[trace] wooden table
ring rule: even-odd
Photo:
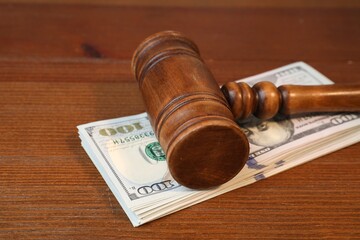
[[[360,239],[360,144],[354,145],[252,185],[231,192],[134,229],[124,212],[81,146],[76,127],[79,124],[143,112],[144,108],[136,83],[130,73],[130,59],[137,45],[147,36],[158,31],[170,29],[182,31],[197,43],[206,62],[220,83],[245,77],[300,60],[308,63],[337,83],[360,82],[360,4],[356,1],[284,1],[229,1],[204,3],[188,1],[162,4],[160,0],[150,4],[145,1],[74,1],[1,1],[0,7],[0,239],[232,239],[342,239]]]

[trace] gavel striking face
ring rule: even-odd
[[[262,119],[269,119],[278,113],[289,114],[304,112],[360,111],[360,86],[347,86],[333,87],[333,85],[327,86],[314,86],[303,90],[304,86],[284,86],[277,88],[270,82],[259,83],[251,88],[244,83],[227,83],[220,89],[216,81],[202,60],[197,47],[193,42],[180,33],[172,31],[166,31],[152,35],[139,45],[133,57],[132,64],[132,69],[142,94],[150,122],[161,145],[166,154],[170,173],[177,182],[187,187],[195,189],[205,189],[220,185],[228,181],[238,174],[247,161],[249,153],[249,144],[247,138],[236,123],[234,118],[246,118],[253,115]],[[325,103],[330,99],[335,99],[336,105]]]

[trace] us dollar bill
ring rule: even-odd
[[[185,188],[176,182],[169,173],[165,154],[156,138],[146,113],[142,114],[114,119],[100,121],[77,126],[83,147],[97,168],[130,219],[133,225],[137,226],[234,189],[245,186],[296,166],[328,153],[355,143],[360,140],[360,117],[359,113],[314,114],[293,118],[280,118],[267,121],[253,120],[239,123],[250,143],[250,153],[249,158],[243,170],[233,179],[227,183],[214,189],[205,191],[197,191]],[[270,81],[277,85],[289,84],[312,85],[333,84],[330,80],[308,65],[302,62],[292,64],[241,80],[251,85],[261,81]]]

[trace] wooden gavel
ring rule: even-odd
[[[251,87],[244,83],[229,82],[220,89],[215,79],[202,60],[197,47],[193,42],[180,33],[172,31],[165,31],[153,35],[144,40],[135,51],[132,61],[132,70],[137,81],[144,100],[149,119],[159,142],[166,154],[170,173],[177,182],[187,187],[195,189],[204,189],[221,185],[236,176],[246,163],[249,153],[249,144],[247,138],[236,123],[234,118],[246,118],[252,115],[262,119],[270,119],[278,113],[287,114],[314,112],[360,111],[360,85],[354,86],[335,85],[313,86],[301,86],[285,85],[277,88],[271,82],[261,82]]]

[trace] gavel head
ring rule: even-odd
[[[132,61],[132,70],[141,91],[149,119],[160,144],[165,152],[170,173],[177,182],[187,187],[195,189],[204,189],[220,185],[228,181],[238,174],[248,158],[249,146],[247,139],[234,120],[230,109],[216,81],[200,57],[197,46],[190,40],[180,33],[172,31],[165,31],[153,35],[144,40],[135,51]]]

